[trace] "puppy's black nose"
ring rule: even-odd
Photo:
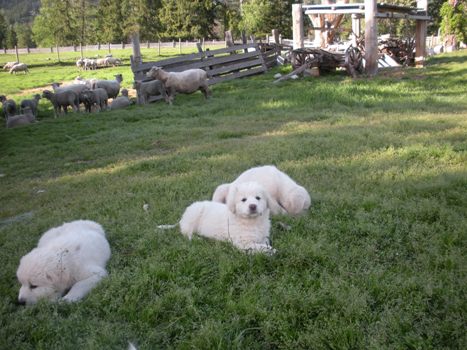
[[[18,299],[17,302],[18,305],[26,305],[26,301],[23,299]]]
[[[255,210],[256,212],[257,206],[254,204],[250,204],[249,207],[250,211],[254,212]]]

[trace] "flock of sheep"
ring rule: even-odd
[[[75,112],[80,111],[80,104],[83,104],[85,112],[91,112],[95,109],[101,111],[108,109],[113,110],[128,107],[131,103],[127,89],[122,89],[119,97],[123,77],[118,73],[113,80],[85,79],[78,77],[71,84],[65,85],[58,83],[52,83],[52,89],[43,90],[42,95],[37,94],[31,99],[22,100],[18,109],[15,101],[0,94],[0,101],[3,105],[3,110],[6,121],[6,127],[11,128],[16,126],[29,124],[36,121],[39,100],[44,97],[52,103],[55,117],[67,112],[69,106]],[[180,72],[166,72],[160,67],[153,66],[146,75],[147,79],[143,81],[135,81],[134,86],[137,92],[138,103],[145,104],[149,102],[150,97],[160,95],[167,103],[172,104],[176,93],[191,93],[200,90],[207,99],[211,94],[208,84],[207,73],[201,69],[191,69]],[[108,56],[99,60],[81,59],[76,62],[77,68],[88,69],[100,65],[117,65],[121,63],[119,59]],[[24,65],[16,62],[9,62],[4,66],[11,65],[10,71],[16,67]],[[112,99],[111,104],[107,102]]]
[[[107,55],[103,58],[93,59],[85,58],[81,58],[76,61],[76,65],[78,69],[87,70],[94,70],[98,68],[107,67],[114,66],[112,67],[118,66],[122,63],[120,59],[114,57],[110,54],[108,55]]]
[[[29,73],[29,71],[27,66],[25,63],[17,62],[19,61],[16,61],[12,62],[8,62],[3,66],[3,70],[8,70],[10,74],[16,73],[14,74],[16,74],[19,72],[24,72],[24,74]]]
[[[6,127],[10,128],[21,125],[29,124],[36,121],[38,103],[41,98],[46,98],[53,104],[55,118],[62,113],[67,113],[68,107],[71,107],[73,111],[78,112],[82,102],[87,112],[91,112],[94,106],[100,111],[104,110],[108,108],[112,110],[122,108],[129,106],[131,102],[128,96],[128,90],[122,88],[120,97],[118,96],[123,78],[121,74],[115,75],[115,80],[104,80],[92,79],[86,80],[78,77],[72,84],[62,86],[58,83],[52,83],[52,90],[44,90],[41,97],[38,93],[31,99],[26,99],[21,101],[19,108],[14,100],[10,99],[3,95],[0,95],[0,101],[3,105],[3,110],[6,121]],[[109,98],[113,99],[109,106],[108,102]]]

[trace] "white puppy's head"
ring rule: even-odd
[[[256,217],[269,214],[270,198],[268,194],[261,185],[255,182],[246,182],[231,186],[226,200],[226,204],[231,212],[238,216],[246,218],[256,218]]]
[[[65,281],[69,281],[69,269],[66,268],[63,260],[68,251],[56,252],[53,253],[43,248],[35,248],[29,253],[21,258],[20,264],[17,273],[17,277],[21,285],[18,298],[19,303],[28,305],[37,303],[39,299],[44,299],[56,301],[66,293],[68,285]]]

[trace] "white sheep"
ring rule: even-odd
[[[123,80],[122,75],[120,74],[116,74],[118,75],[115,75],[116,80],[97,80],[94,85],[93,88],[103,88],[107,91],[108,97],[109,98],[114,98],[118,96],[120,89],[120,84]]]
[[[131,102],[128,96],[128,90],[126,89],[122,89],[121,92],[121,96],[119,96],[112,100],[111,104],[110,105],[110,110],[112,110],[124,108],[128,107],[131,103]]]
[[[38,94],[35,94],[33,99],[26,99],[21,101],[20,105],[22,113],[24,113],[25,109],[28,108],[32,111],[32,113],[36,118],[37,116],[37,108],[39,101],[41,98],[42,97]]]
[[[17,127],[17,126],[30,124],[35,122],[36,120],[35,115],[34,117],[33,113],[29,107],[26,107],[23,112],[23,114],[8,117],[6,123],[6,127],[9,128]]]
[[[17,112],[17,108],[16,103],[15,101],[11,99],[7,99],[6,96],[2,95],[0,95],[0,102],[1,102],[3,106],[3,110],[5,118],[6,119],[10,116],[14,116]]]
[[[100,59],[96,59],[96,66],[99,67],[103,67],[107,66],[107,63],[106,58],[98,58]]]
[[[155,96],[160,95],[166,100],[167,98],[166,89],[162,81],[158,80],[153,80],[144,82],[140,81],[135,81],[134,86],[137,92],[138,100],[139,104],[144,104],[148,103],[150,96]]]
[[[207,77],[207,73],[201,69],[191,69],[180,72],[166,72],[161,67],[153,66],[146,75],[146,76],[163,82],[167,90],[168,94],[166,101],[171,104],[177,92],[189,94],[199,90],[203,92],[205,99],[209,97],[211,93],[208,86]]]
[[[54,83],[53,82],[52,87],[55,93],[59,93],[70,90],[75,92],[78,96],[78,98],[80,97],[80,93],[84,90],[90,88],[90,83],[88,84],[76,83],[62,86],[60,83]],[[79,103],[83,103],[84,101],[80,99],[79,98]]]
[[[80,100],[82,100],[85,106],[85,111],[91,113],[93,105],[99,106],[99,110],[102,111],[106,109],[108,105],[108,95],[106,90],[102,88],[97,88],[93,90],[85,90],[81,92],[80,96]]]
[[[79,100],[78,95],[75,91],[71,90],[67,90],[60,92],[54,93],[48,90],[44,90],[42,96],[43,97],[51,101],[53,105],[54,109],[54,114],[56,118],[63,108],[64,113],[67,114],[67,107],[70,105],[75,113],[79,110]]]
[[[86,59],[88,58],[84,59],[84,70],[95,70],[97,67],[97,63],[95,59]]]
[[[84,66],[85,62],[83,58],[81,58],[76,61],[76,65],[78,69],[84,69]]]
[[[94,78],[90,79],[85,79],[79,76],[74,79],[73,84],[78,84],[85,85],[86,88],[91,89],[94,85],[96,81],[97,83],[97,79]]]
[[[24,63],[18,63],[11,67],[11,68],[9,72],[11,74],[19,72],[29,73],[29,71],[27,65]]]
[[[108,66],[117,66],[121,64],[121,60],[117,58],[111,57],[106,57],[105,60],[105,65]]]
[[[15,65],[19,63],[20,62],[17,61],[13,62],[8,62],[3,66],[3,70],[7,71],[8,70],[9,70]]]

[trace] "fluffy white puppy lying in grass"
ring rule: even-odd
[[[186,209],[179,223],[182,234],[191,239],[193,234],[196,233],[202,236],[218,240],[231,242],[234,246],[242,250],[253,252],[262,252],[272,254],[276,251],[270,246],[269,239],[270,231],[269,208],[270,199],[267,192],[258,183],[252,182],[247,182],[236,185],[232,185],[226,200],[226,204],[208,201],[195,202]]]
[[[302,213],[310,207],[311,201],[310,195],[305,188],[299,185],[286,174],[278,169],[274,166],[269,165],[252,168],[244,172],[235,180],[229,184],[223,184],[217,187],[213,195],[212,200],[216,202],[225,203],[233,186],[241,183],[254,181],[260,184],[269,194],[272,200],[270,206],[272,215],[283,214],[297,215]]]
[[[38,246],[26,255],[22,257],[17,272],[17,277],[21,285],[18,300],[19,304],[35,304],[40,298],[55,301],[61,299],[70,302],[81,300],[102,278],[108,275],[105,267],[111,253],[103,228],[96,222],[85,220],[77,220],[49,230],[43,234],[39,241]]]

